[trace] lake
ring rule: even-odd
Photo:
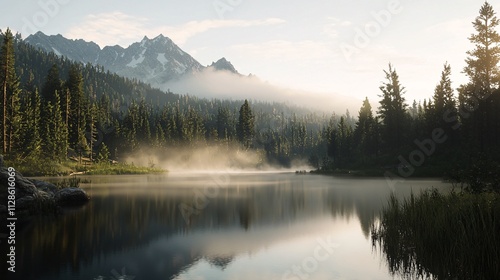
[[[65,210],[65,214],[57,219],[47,217],[36,219],[17,235],[17,279],[97,279],[108,280],[129,279],[144,280],[167,279],[253,279],[393,279],[382,254],[373,248],[370,236],[370,226],[377,218],[392,191],[400,198],[433,187],[447,192],[452,185],[433,179],[407,180],[394,184],[383,178],[348,178],[280,172],[231,173],[221,172],[173,173],[159,175],[88,176],[91,182],[81,185],[92,197],[91,202],[80,208]]]

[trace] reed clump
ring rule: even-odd
[[[448,194],[442,194],[435,190],[422,192],[419,196],[413,194],[408,198],[402,201],[391,195],[388,205],[382,212],[381,220],[372,226],[371,232],[373,244],[383,252],[392,273],[411,279],[499,279],[500,273],[500,194],[495,192],[474,193],[464,192],[452,192]]]

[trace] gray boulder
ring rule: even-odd
[[[85,191],[79,188],[65,188],[60,190],[55,194],[54,198],[57,205],[64,206],[79,206],[89,201],[89,197]]]
[[[15,188],[16,210],[28,210],[41,205],[48,204],[60,206],[79,206],[89,201],[89,197],[83,189],[75,188],[69,188],[59,189],[53,184],[38,180],[25,178],[17,170],[15,173]],[[8,193],[7,191],[8,187],[9,172],[7,167],[0,166],[0,214],[3,214],[7,212],[7,208],[6,204]]]
[[[58,190],[57,186],[51,183],[35,179],[29,179],[36,187],[37,189],[45,192],[53,196]]]

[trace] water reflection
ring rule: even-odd
[[[182,205],[192,205],[212,180],[208,174],[192,176],[171,174],[150,176],[106,176],[90,178],[92,183],[83,186],[92,196],[92,202],[80,209],[69,210],[67,214],[55,221],[48,218],[42,218],[36,221],[20,235],[18,251],[21,257],[18,263],[21,271],[15,275],[20,279],[99,279],[114,279],[123,273],[122,268],[137,279],[189,279],[193,275],[203,275],[207,279],[262,279],[261,277],[280,279],[289,266],[311,253],[312,241],[316,236],[334,234],[346,244],[335,258],[335,269],[319,268],[309,279],[323,279],[321,275],[338,275],[346,278],[351,272],[337,263],[344,263],[343,257],[370,258],[374,268],[383,280],[389,275],[387,269],[380,266],[380,260],[370,255],[371,248],[367,239],[370,225],[385,204],[391,190],[384,179],[345,179],[322,176],[286,174],[231,174],[225,184],[220,184],[216,194],[206,198],[201,209],[191,214],[188,222],[178,206]],[[397,196],[404,196],[431,186],[440,187],[446,186],[436,181],[419,180],[401,183],[395,187]],[[262,269],[255,272],[244,272],[249,267]],[[367,252],[367,256],[350,256],[362,251]]]

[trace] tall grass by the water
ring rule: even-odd
[[[91,165],[85,165],[69,160],[62,162],[50,161],[46,161],[39,159],[33,159],[20,162],[18,161],[14,162],[6,161],[6,166],[13,166],[17,172],[29,177],[40,176],[66,176],[76,172],[91,175],[109,175],[132,174],[146,174],[163,173],[167,171],[160,168],[140,166],[137,166],[133,164],[121,163],[112,164],[108,163],[94,163]]]
[[[81,183],[90,183],[90,180],[86,179],[84,179],[74,176],[73,176],[68,179],[64,179],[60,181],[54,182],[54,184],[58,189],[69,188],[79,188]]]
[[[391,272],[409,279],[500,279],[500,195],[496,193],[483,193],[479,194],[461,193],[441,194],[437,190],[423,192],[420,196],[413,195],[401,202],[392,194],[389,200],[389,205],[384,209],[379,223],[372,225],[372,238],[374,246],[378,246],[385,255]]]
[[[119,164],[109,164],[96,164],[86,170],[85,174],[92,175],[111,175],[134,174],[146,174],[165,173],[166,170],[159,168],[152,167],[136,166],[133,164],[117,163]]]

